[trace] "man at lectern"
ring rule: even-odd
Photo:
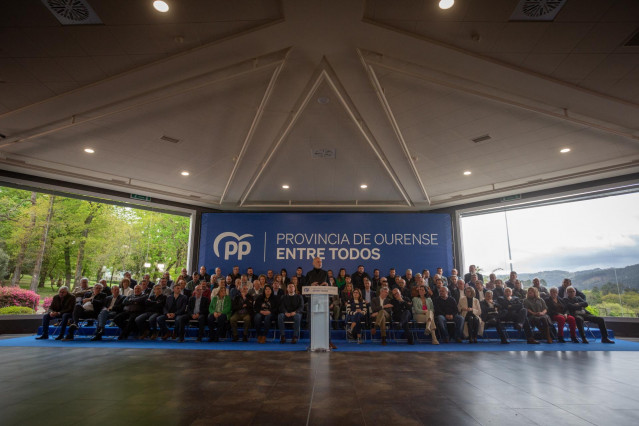
[[[305,285],[312,286],[320,285],[321,286],[328,286],[328,272],[322,269],[322,259],[319,257],[315,257],[313,260],[313,269],[307,272],[305,279]],[[336,344],[335,346],[329,338],[329,347],[332,349],[337,349]]]

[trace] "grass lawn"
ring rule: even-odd
[[[56,287],[54,286],[55,290],[52,289],[49,282],[45,282],[45,286],[42,288],[37,288],[37,292],[40,296],[40,304],[41,306],[45,298],[54,296],[58,292]],[[24,289],[28,290],[30,289],[31,279],[32,277],[29,275],[24,275],[20,281],[19,286]]]

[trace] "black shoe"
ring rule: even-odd
[[[586,338],[582,338],[582,343],[587,344],[589,344],[588,340]]]
[[[348,331],[347,329],[347,339],[349,340],[353,340],[353,336],[352,331],[350,328]]]
[[[180,337],[178,340],[179,343],[183,343],[185,340],[185,338],[184,337]]]
[[[565,339],[563,337],[559,337],[561,338],[558,338],[558,342],[561,343],[566,343]]]
[[[237,342],[239,339],[240,338],[236,335],[235,334],[232,338],[232,342]]]
[[[78,325],[75,323],[71,323],[73,324],[69,325],[69,330],[76,330],[78,329]]]
[[[44,335],[44,334],[40,336],[35,338],[37,340],[46,340],[48,339],[48,335]]]
[[[572,337],[574,338],[571,338],[571,342],[574,343],[580,343],[578,339],[576,337]]]
[[[614,344],[616,343],[608,338],[602,338],[601,342],[605,344]]]
[[[129,337],[125,334],[121,334],[119,335],[117,340],[125,340]]]
[[[248,337],[249,336],[245,335],[242,340],[244,342],[248,342]]]
[[[503,340],[502,339],[501,344],[508,344],[511,343],[507,340]]]
[[[98,334],[94,335],[91,339],[91,341],[101,341],[102,339],[102,338],[101,334]]]
[[[64,339],[64,335],[61,334],[54,339],[56,340],[62,340]]]
[[[454,340],[458,343],[462,343],[462,339],[458,338],[457,338]]]
[[[285,336],[281,336],[280,341],[280,343],[286,343],[286,338]]]
[[[74,339],[73,335],[68,335],[63,339],[61,340],[65,341],[73,341]]]
[[[408,344],[410,345],[414,345],[415,343],[413,338],[409,338],[411,339],[408,339]]]

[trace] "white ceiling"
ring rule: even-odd
[[[103,25],[62,26],[40,0],[4,1],[0,18],[0,135],[0,169],[209,207],[233,210],[278,209],[423,210],[639,172],[639,47],[623,45],[639,28],[639,2],[632,0],[568,0],[553,22],[509,22],[517,0],[457,0],[449,11],[439,10],[436,0],[282,0],[210,0],[168,1],[172,9],[166,15],[154,11],[149,0],[88,0]],[[335,149],[335,159],[313,159],[310,154],[317,149]],[[471,139],[488,134],[492,139],[475,144]],[[177,144],[161,140],[162,135],[180,140]],[[564,146],[573,150],[567,154],[558,153]]]

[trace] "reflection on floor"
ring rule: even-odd
[[[2,394],[0,400],[0,416],[2,425],[27,424],[66,425],[121,424],[186,425],[193,424],[237,425],[262,424],[285,425],[324,424],[328,425],[481,424],[634,425],[639,417],[639,367],[637,352],[549,352],[319,353],[295,352],[155,350],[99,348],[36,348],[6,347],[0,351]]]

